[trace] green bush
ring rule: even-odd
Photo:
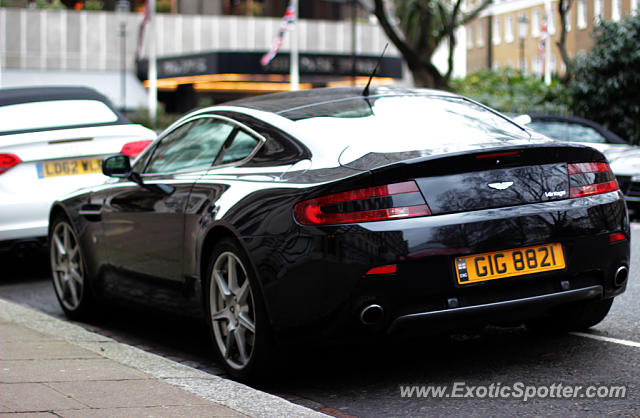
[[[509,68],[496,71],[483,70],[469,75],[462,79],[453,79],[450,84],[452,91],[475,100],[500,111],[508,113],[543,113],[564,114],[568,113],[569,96],[567,91],[558,80],[553,80],[551,85],[547,86],[539,78],[527,76],[522,77],[518,71]]]
[[[99,0],[86,0],[84,3],[84,9],[87,10],[103,10],[104,8],[104,2]]]
[[[157,0],[156,3],[156,11],[159,13],[171,13],[172,9],[172,4],[170,0]]]
[[[640,146],[640,15],[628,16],[619,22],[603,21],[593,32],[594,45],[589,53],[576,59],[574,79],[570,82],[569,89],[572,99],[572,109],[576,114],[598,122],[617,134],[635,144]]]
[[[66,9],[66,6],[59,0],[50,0],[52,1],[44,0],[36,0],[36,7],[40,9],[57,10],[62,10]]]

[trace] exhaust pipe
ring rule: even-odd
[[[384,310],[380,305],[376,304],[369,304],[362,309],[360,313],[360,319],[363,324],[368,325],[372,325],[376,323],[382,319],[384,315]]]
[[[614,285],[619,287],[623,285],[626,281],[628,277],[628,268],[625,266],[620,266],[614,275]]]

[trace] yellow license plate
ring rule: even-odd
[[[102,158],[95,158],[93,159],[76,159],[60,160],[37,163],[38,177],[41,178],[46,178],[59,176],[78,175],[102,172]]]
[[[558,243],[541,245],[491,252],[459,257],[455,258],[455,266],[458,284],[466,284],[535,273],[562,269],[566,268],[562,246]]]

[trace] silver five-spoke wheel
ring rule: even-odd
[[[247,271],[240,258],[232,252],[226,251],[219,254],[215,260],[211,271],[209,295],[209,301],[212,330],[216,344],[224,361],[233,369],[242,370],[249,364],[253,355],[256,341],[256,312],[253,294]]]
[[[58,298],[61,304],[66,311],[77,311],[82,302],[85,283],[85,272],[79,245],[77,237],[71,226],[66,221],[59,221],[53,228],[50,239],[50,251],[53,281]]]

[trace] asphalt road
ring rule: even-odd
[[[630,279],[626,293],[617,298],[608,317],[589,332],[589,337],[581,335],[539,335],[522,328],[504,328],[492,327],[473,333],[408,340],[393,340],[369,345],[330,347],[302,347],[286,354],[286,361],[277,374],[257,387],[261,389],[336,416],[373,417],[439,415],[489,416],[540,415],[569,416],[640,415],[640,316],[638,302],[640,295],[640,224],[634,224],[632,232],[632,261]],[[118,340],[215,374],[222,374],[221,368],[211,359],[205,327],[201,322],[115,307],[102,318],[90,324],[80,324],[91,330],[110,336]],[[34,254],[20,259],[1,259],[0,297],[18,302],[63,319],[50,283],[46,256]],[[625,399],[598,399],[585,397],[584,389],[593,385],[625,386]],[[435,386],[446,385],[449,397],[402,397],[401,386]],[[492,390],[508,387],[515,396],[518,388],[526,389],[530,386],[544,396],[546,386],[553,391],[547,396],[524,401],[521,397],[506,399],[490,397]],[[559,383],[564,387],[576,385],[584,387],[581,393],[568,399],[551,398],[551,394],[560,394]],[[604,341],[599,337],[609,337],[614,341]],[[475,398],[463,397],[474,392]],[[451,392],[455,384],[459,391]]]

